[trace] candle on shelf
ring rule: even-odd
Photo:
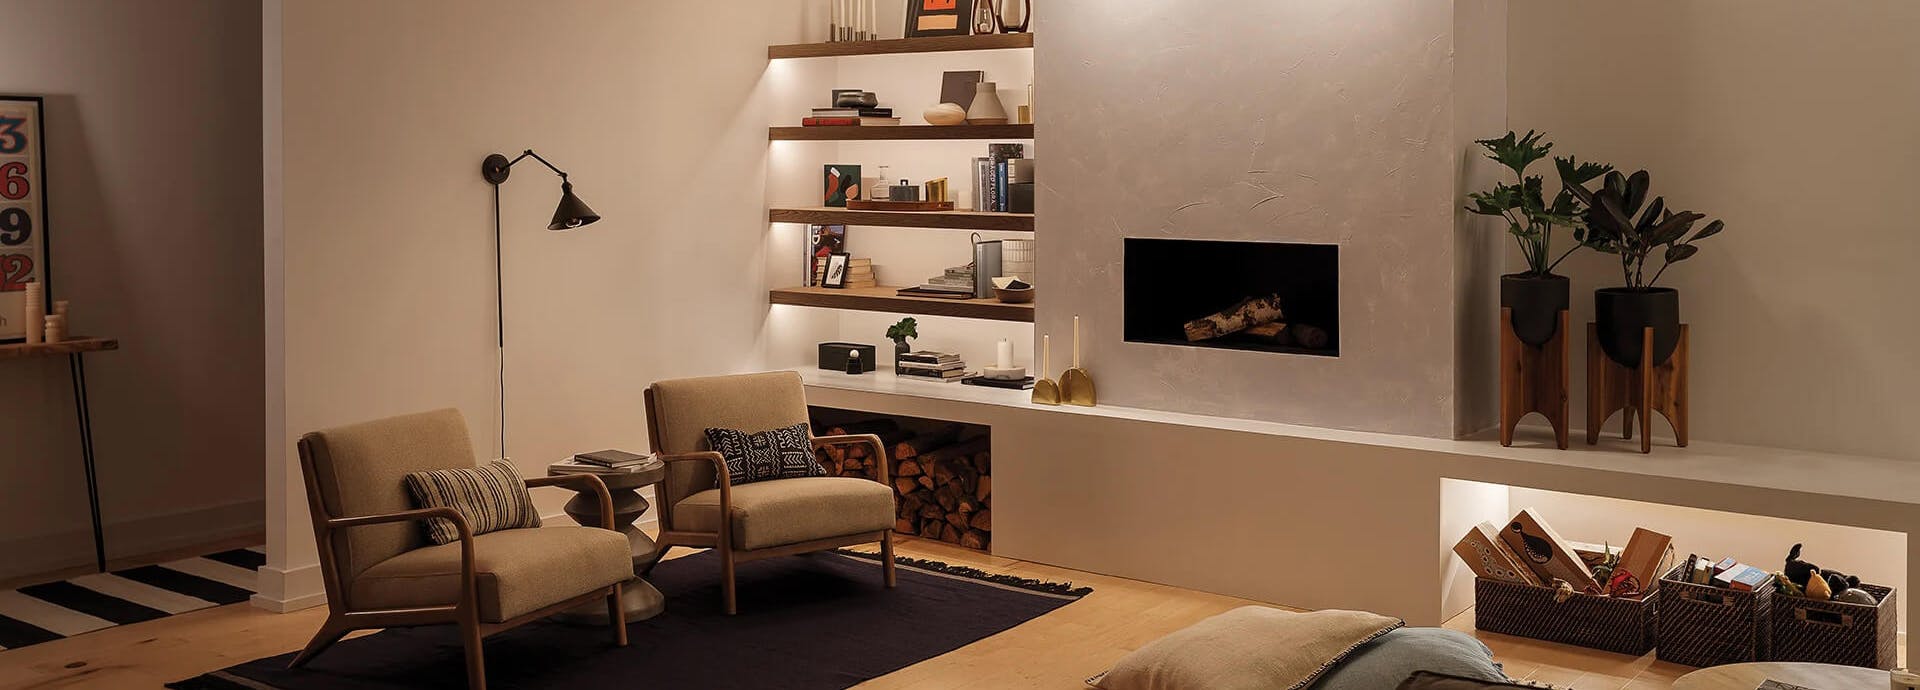
[[[1007,339],[1003,338],[997,342],[997,348],[996,367],[1000,369],[1008,369],[1012,367],[1012,345]]]
[[[25,284],[23,299],[23,326],[25,341],[29,344],[36,344],[42,342],[44,335],[44,319],[45,315],[44,288],[41,283],[34,281]]]
[[[1050,335],[1043,335],[1043,356],[1041,366],[1041,371],[1036,375],[1043,378],[1049,375],[1050,369],[1050,356],[1051,350]]]
[[[1072,367],[1079,368],[1081,364],[1081,356],[1080,317],[1075,315],[1073,325],[1073,348]]]

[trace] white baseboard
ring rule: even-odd
[[[265,508],[262,500],[255,499],[110,522],[102,525],[109,559],[173,551],[263,533]],[[94,561],[92,526],[84,518],[76,522],[66,522],[56,531],[0,541],[0,553],[8,554],[0,564],[0,577],[17,577],[91,565]]]

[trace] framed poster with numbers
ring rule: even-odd
[[[44,101],[39,96],[0,96],[0,342],[24,340],[27,320],[24,313],[26,283],[39,281],[47,291],[47,301],[52,303],[48,278],[47,209],[44,165],[45,153],[42,131]]]

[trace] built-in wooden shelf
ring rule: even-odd
[[[1034,39],[1031,33],[894,39],[869,41],[776,45],[768,47],[768,59],[774,59],[950,52],[1029,48],[1033,47]]]
[[[104,338],[74,337],[59,342],[30,344],[24,343],[0,344],[0,360],[69,355],[80,353],[119,349],[118,340]]]
[[[1034,322],[1034,304],[1005,304],[992,298],[960,300],[895,295],[899,287],[853,288],[796,287],[769,290],[769,299],[771,303],[825,308],[1022,322]]]
[[[769,210],[769,221],[774,222],[831,225],[851,225],[1030,232],[1035,229],[1033,214],[966,211],[913,212],[856,210],[826,207],[806,208],[775,208]]]
[[[1034,125],[954,125],[950,126],[920,125],[876,126],[770,127],[770,140],[844,141],[855,140],[963,140],[1034,139]]]

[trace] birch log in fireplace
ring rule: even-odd
[[[881,437],[886,456],[874,457],[870,448],[861,445],[821,448],[816,455],[830,476],[873,477],[876,464],[887,462],[896,497],[895,533],[942,541],[972,549],[989,550],[991,542],[991,442],[987,427],[909,418],[832,419],[837,411],[815,410],[814,426],[819,435],[874,434]]]

